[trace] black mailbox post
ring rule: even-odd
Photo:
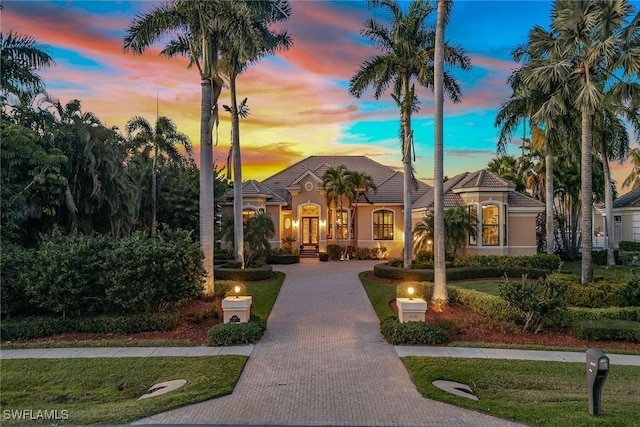
[[[587,378],[589,398],[589,413],[592,415],[599,415],[600,411],[601,390],[609,371],[609,358],[602,351],[595,349],[588,349],[586,353],[586,358]]]

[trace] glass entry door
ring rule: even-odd
[[[302,217],[302,244],[307,245],[315,245],[318,243],[319,233],[319,219],[316,217]]]

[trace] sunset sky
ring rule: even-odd
[[[364,1],[314,1],[292,0],[292,18],[282,26],[292,35],[294,44],[291,49],[255,64],[238,79],[239,100],[247,96],[251,115],[241,121],[243,179],[262,179],[309,155],[364,155],[389,166],[400,167],[399,112],[388,94],[376,101],[370,92],[360,99],[353,98],[347,90],[349,80],[363,61],[377,53],[359,34],[365,20],[373,16],[382,21],[386,15],[368,9]],[[82,100],[83,111],[92,111],[107,125],[122,128],[128,119],[138,114],[155,121],[157,96],[160,114],[170,117],[197,147],[199,135],[200,82],[197,71],[187,69],[187,60],[182,58],[168,59],[157,55],[162,47],[160,43],[140,56],[122,52],[125,29],[138,13],[150,10],[158,3],[147,1],[6,1],[1,20],[3,32],[13,31],[30,35],[46,46],[57,65],[41,73],[50,94],[64,103],[75,98]],[[548,1],[496,1],[456,0],[445,36],[449,43],[462,45],[471,58],[473,69],[468,72],[451,70],[461,84],[464,99],[458,105],[445,101],[445,176],[481,169],[496,155],[497,130],[493,125],[498,108],[512,94],[505,81],[517,65],[510,59],[513,48],[526,42],[528,30],[536,23],[548,28],[551,5]],[[413,121],[416,156],[415,168],[418,177],[427,181],[433,176],[433,94],[422,88],[418,93],[422,108]],[[217,165],[225,164],[230,136],[229,116],[223,111],[218,133],[219,145],[214,149]],[[629,172],[630,166],[613,164],[614,178],[620,183]],[[515,137],[509,152],[517,155],[520,138]],[[229,94],[225,89],[220,104],[229,104]]]

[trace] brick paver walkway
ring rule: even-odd
[[[269,319],[267,332],[254,349],[235,389],[231,395],[163,413],[141,420],[135,424],[171,424],[314,425],[417,426],[513,426],[517,424],[421,397],[393,347],[384,341],[379,332],[379,322],[357,276],[358,272],[373,268],[374,262],[352,261],[323,263],[313,259],[302,259],[300,264],[277,267],[288,274]]]

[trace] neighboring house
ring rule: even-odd
[[[336,244],[369,247],[385,246],[389,257],[401,257],[403,245],[403,174],[363,156],[311,156],[260,182],[252,180],[243,183],[243,215],[246,219],[258,212],[266,212],[274,222],[276,233],[271,242],[272,247],[282,246],[282,239],[294,235],[298,245],[325,250],[328,244]],[[537,215],[544,210],[544,205],[525,195],[515,192],[515,185],[488,171],[461,174],[445,182],[445,209],[459,203],[465,204],[478,215],[479,238],[468,240],[468,247],[462,249],[461,253],[500,254],[536,254],[535,226]],[[342,211],[333,203],[328,207],[321,179],[328,168],[343,165],[349,170],[366,172],[377,186],[377,192],[370,191],[359,199],[355,210],[344,198]],[[433,188],[417,181],[412,190],[414,224],[422,218],[427,210],[432,209]],[[229,191],[222,210],[231,213],[234,193]]]
[[[487,170],[482,170],[474,173],[464,172],[444,182],[444,206],[445,210],[458,205],[466,205],[470,213],[477,218],[477,237],[468,236],[465,246],[458,251],[462,255],[531,255],[537,253],[536,226],[536,217],[546,209],[544,203],[515,191],[515,184]],[[414,225],[434,210],[433,189],[414,203],[412,216]]]
[[[640,242],[640,188],[637,188],[616,199],[613,204],[613,244],[616,249],[619,242],[623,240]],[[604,248],[604,223],[606,216],[605,205],[598,205],[594,211],[594,247]]]

